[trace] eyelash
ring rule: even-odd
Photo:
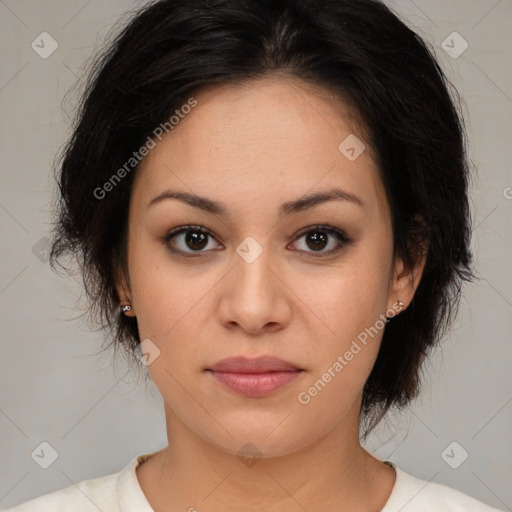
[[[340,251],[340,250],[354,241],[343,231],[327,224],[318,224],[306,228],[299,233],[294,241],[299,239],[309,233],[320,232],[325,233],[336,238],[340,245],[336,248],[326,252],[318,251],[316,256],[315,252],[303,251],[298,251],[305,253],[314,258],[319,258],[329,256]],[[205,251],[197,251],[190,253],[172,248],[170,244],[171,240],[178,235],[190,231],[201,233],[215,239],[215,238],[210,230],[201,226],[193,225],[186,225],[174,229],[163,237],[160,237],[160,240],[172,253],[185,258],[197,258],[202,256]]]

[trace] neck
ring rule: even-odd
[[[360,511],[380,510],[385,504],[394,484],[394,470],[376,459],[360,446],[357,421],[338,426],[314,443],[288,454],[277,457],[249,458],[230,453],[199,437],[176,418],[171,411],[166,410],[169,446],[152,457],[138,468],[137,475],[142,488],[155,512],[207,510],[215,511],[238,510],[253,512],[264,510],[270,512],[287,510]]]

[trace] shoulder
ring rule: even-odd
[[[396,480],[395,485],[387,503],[381,512],[397,512],[395,511],[407,512],[499,512],[499,510],[491,507],[462,492],[448,486],[434,482],[421,479],[407,473],[398,467],[394,463],[390,463],[396,472]]]
[[[7,511],[8,512],[91,512],[121,512],[125,500],[130,499],[132,493],[136,493],[138,489],[134,489],[135,469],[141,456],[132,459],[126,467],[119,472],[91,479],[81,481],[64,488],[38,497],[25,502]],[[126,493],[123,497],[118,496],[121,490]]]
[[[116,474],[105,476],[88,480],[84,480],[60,490],[52,492],[30,500],[8,511],[9,512],[47,512],[45,511],[60,512],[78,510],[85,512],[102,510],[106,512],[118,512],[115,495],[116,491]]]

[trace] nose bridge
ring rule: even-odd
[[[268,294],[272,288],[271,255],[269,248],[264,246],[253,237],[249,236],[243,240],[236,249],[238,260],[235,265],[236,290],[248,296],[261,295],[260,299],[264,299],[263,295]]]
[[[288,320],[289,313],[285,303],[279,305],[279,301],[285,299],[279,297],[278,285],[275,274],[274,261],[270,250],[260,244],[255,238],[247,237],[236,249],[234,265],[222,297],[220,314],[224,325],[230,325],[237,324],[247,332],[254,334],[258,332],[268,324],[275,328],[282,327]]]

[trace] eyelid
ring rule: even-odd
[[[341,229],[331,225],[327,224],[315,224],[306,227],[300,230],[295,236],[300,237],[309,232],[317,230],[320,231],[324,231],[330,233],[336,233],[343,237],[347,239],[349,238],[347,234]]]

